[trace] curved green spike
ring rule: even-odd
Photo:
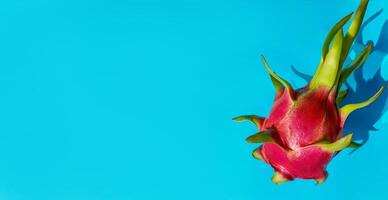
[[[277,184],[281,184],[285,182],[290,181],[279,173],[280,172],[275,171],[273,177],[272,176],[272,181]]]
[[[360,4],[359,5],[354,18],[348,30],[344,39],[344,46],[341,60],[341,64],[344,63],[345,60],[350,50],[351,46],[359,31],[361,27],[362,22],[366,11],[369,0],[361,0]]]
[[[364,63],[371,52],[372,50],[372,46],[373,46],[371,42],[368,42],[367,46],[363,49],[361,53],[357,56],[347,68],[343,69],[339,78],[338,84],[338,88],[339,88],[344,84],[346,80],[350,75],[353,72],[357,69]]]
[[[350,134],[332,143],[325,143],[327,142],[318,143],[317,146],[319,146],[327,151],[331,152],[333,153],[341,150],[347,147],[348,147],[352,140],[352,134]]]
[[[341,56],[343,40],[343,32],[341,28],[336,34],[332,45],[329,50],[328,54],[327,54],[323,64],[318,68],[312,79],[310,83],[310,88],[313,89],[317,88],[322,86],[330,89],[334,86],[337,80],[337,76],[339,73],[341,67],[339,64]]]
[[[316,185],[320,185],[324,183],[327,178],[327,175],[328,177],[326,170],[325,172],[325,176],[321,178],[317,179],[316,180]]]
[[[320,185],[324,183],[326,179],[322,179],[324,178],[320,179],[316,179],[316,185]]]
[[[344,89],[346,90],[341,91],[337,94],[336,101],[337,105],[341,103],[345,98],[347,95],[349,90],[348,89]]]
[[[349,20],[352,17],[353,13],[353,12],[344,17],[338,22],[335,24],[326,37],[325,41],[323,45],[321,58],[321,62],[322,64],[328,52],[330,44],[335,36],[338,32]]]
[[[263,159],[260,153],[259,152],[259,148],[256,148],[253,152],[252,150],[252,155],[255,159],[259,160],[263,160]]]
[[[270,142],[274,140],[272,139],[270,131],[266,130],[264,131],[262,131],[250,136],[246,138],[246,141],[249,143],[257,143]]]
[[[350,104],[346,105],[341,108],[340,107],[341,118],[342,116],[342,121],[343,123],[352,111],[353,113],[353,111],[364,107],[367,106],[376,100],[381,94],[384,90],[386,86],[384,85],[383,85],[376,94],[372,96],[372,97],[365,101],[360,103]]]
[[[267,62],[264,56],[265,55],[261,55],[261,59],[266,69],[269,73],[272,81],[275,87],[277,92],[282,90],[285,87],[290,90],[292,89],[291,85],[285,80],[283,79],[274,72],[272,71]]]
[[[246,121],[246,120],[250,121],[256,125],[256,126],[260,128],[260,127],[264,121],[266,119],[261,117],[260,117],[256,115],[242,115],[244,116],[240,116],[233,118],[234,121],[239,122]]]

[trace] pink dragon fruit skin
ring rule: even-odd
[[[344,63],[353,42],[358,32],[366,10],[368,0],[362,0],[352,22],[346,34],[343,34],[343,27],[352,16],[352,13],[340,20],[329,33],[324,44],[320,63],[311,81],[304,87],[298,90],[294,90],[289,83],[273,72],[263,56],[261,58],[267,70],[276,89],[276,94],[273,106],[268,117],[264,118],[254,115],[247,115],[234,118],[235,121],[249,120],[258,126],[259,132],[247,138],[248,143],[264,143],[251,153],[256,159],[260,159],[272,166],[275,171],[272,181],[279,184],[296,178],[307,179],[314,179],[320,184],[327,178],[328,174],[325,169],[332,158],[343,149],[348,147],[357,149],[360,145],[352,141],[352,134],[343,135],[342,130],[346,119],[352,111],[366,106],[373,102],[384,91],[385,85],[373,96],[364,102],[346,105],[340,108],[336,106],[345,98],[347,90],[340,91],[342,85],[353,71],[362,65],[372,50],[372,45],[368,44],[360,54],[347,66],[343,68]]]

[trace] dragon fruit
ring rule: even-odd
[[[276,90],[275,100],[269,116],[265,118],[254,115],[245,115],[234,118],[235,121],[251,121],[258,127],[259,131],[245,140],[250,143],[261,143],[263,144],[252,152],[253,157],[269,164],[275,170],[272,181],[278,184],[298,178],[316,180],[318,184],[324,183],[328,175],[326,167],[333,157],[346,147],[357,148],[361,145],[352,140],[352,134],[343,135],[342,131],[346,118],[355,110],[366,106],[376,100],[386,86],[381,87],[374,96],[363,102],[345,105],[341,107],[338,106],[346,96],[347,90],[340,90],[342,86],[351,73],[362,65],[372,50],[372,43],[367,44],[363,51],[350,63],[344,67],[349,51],[362,23],[368,2],[368,0],[362,0],[346,33],[343,32],[343,26],[352,18],[353,12],[341,19],[329,32],[323,46],[320,62],[314,75],[308,85],[295,91],[290,84],[271,70],[263,55],[261,58]]]

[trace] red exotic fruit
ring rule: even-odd
[[[275,171],[272,181],[278,184],[297,178],[306,179],[314,179],[320,184],[326,179],[328,175],[325,169],[329,162],[338,152],[347,147],[356,148],[360,145],[352,141],[352,134],[342,135],[342,130],[346,119],[352,111],[366,106],[373,102],[384,91],[385,85],[373,96],[364,102],[345,105],[340,108],[336,106],[346,97],[347,90],[340,91],[341,87],[351,73],[363,64],[372,50],[372,43],[368,44],[360,54],[347,66],[343,68],[344,63],[353,42],[359,30],[368,4],[368,0],[362,0],[349,28],[344,35],[343,27],[353,15],[353,12],[340,20],[329,33],[324,43],[320,62],[314,76],[306,86],[298,90],[294,90],[289,83],[280,77],[271,70],[263,56],[261,58],[267,70],[276,89],[276,94],[273,106],[267,118],[251,115],[242,116],[234,118],[235,121],[249,120],[258,126],[259,132],[247,138],[248,143],[264,143],[253,151],[253,156],[271,165]]]

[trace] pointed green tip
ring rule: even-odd
[[[252,144],[259,143],[269,142],[273,141],[273,140],[270,134],[270,131],[266,130],[265,130],[250,136],[246,138],[246,140],[247,142]]]
[[[272,70],[268,64],[264,56],[265,55],[260,55],[262,61],[264,65],[264,66],[270,75],[271,79],[276,90],[276,91],[280,91],[284,88],[286,88],[290,90],[292,90],[292,88],[290,84],[285,80],[279,76],[274,72]]]
[[[361,1],[358,7],[355,15],[353,20],[348,29],[344,40],[344,47],[342,56],[341,61],[342,65],[345,61],[346,57],[347,57],[353,43],[361,27],[364,17],[367,7],[369,1],[367,0],[361,0]]]
[[[332,41],[337,32],[348,22],[353,15],[353,12],[351,12],[351,13],[344,17],[338,22],[336,23],[332,29],[331,29],[326,37],[322,50],[321,61],[322,64],[328,52],[330,44]]]
[[[316,185],[320,185],[324,183],[325,179],[316,179]]]
[[[322,143],[316,144],[325,150],[332,153],[339,151],[347,147],[348,147],[352,140],[352,134],[349,134],[332,143]]]
[[[261,125],[265,119],[265,118],[260,117],[256,115],[242,115],[244,116],[239,116],[231,119],[236,122],[249,121],[253,123],[254,123],[259,129]]]
[[[279,173],[280,172],[275,171],[273,177],[272,176],[272,181],[277,184],[277,185],[282,184],[288,181],[290,181]]]
[[[246,120],[246,118],[242,116],[240,116],[232,118],[233,121],[237,122],[241,122]]]
[[[320,185],[324,183],[326,181],[327,177],[327,172],[325,172],[326,174],[324,175],[326,176],[318,179],[316,179],[316,185]]]
[[[259,151],[259,148],[255,149],[253,152],[252,150],[252,155],[255,159],[259,160],[263,160],[263,159]]]
[[[361,0],[361,1],[358,7],[354,18],[347,32],[347,33],[346,37],[349,39],[348,43],[352,43],[354,38],[355,38],[360,28],[366,11],[369,0]]]
[[[386,84],[384,84],[372,97],[365,101],[360,103],[350,104],[346,105],[341,108],[340,107],[340,111],[342,118],[342,124],[350,114],[352,112],[358,109],[365,107],[369,105],[377,99],[381,94],[384,90],[386,86]]]

